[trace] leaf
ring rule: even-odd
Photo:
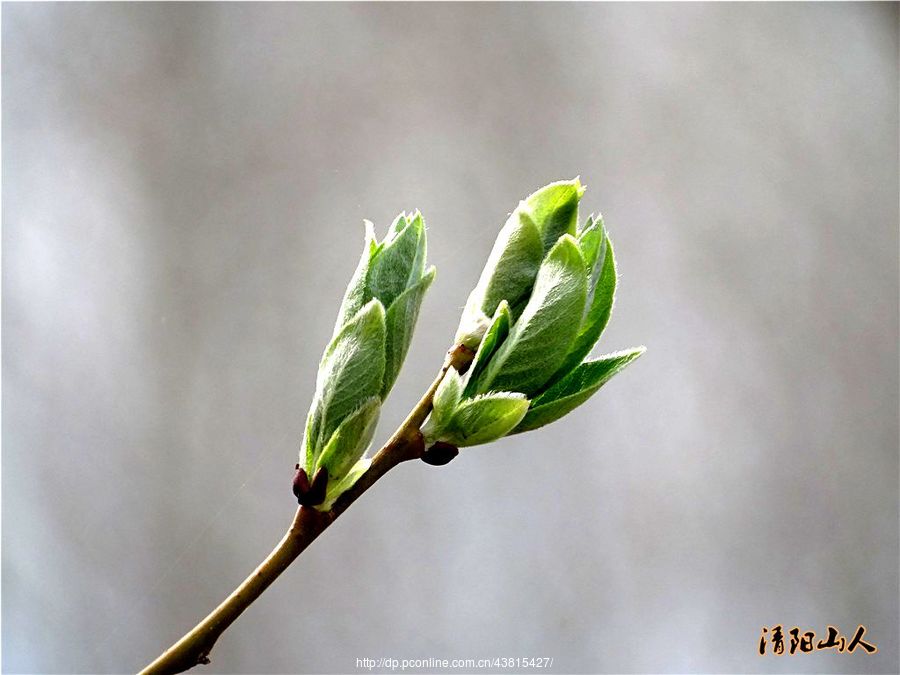
[[[387,310],[386,317],[385,369],[381,392],[381,399],[386,398],[397,378],[407,353],[418,317],[421,304],[426,292],[435,278],[436,268],[432,266],[418,281],[400,294]]]
[[[422,268],[424,264],[424,226],[421,217],[411,223],[404,216],[400,215],[389,230],[389,235],[382,244],[376,255],[369,277],[368,287],[372,297],[379,299],[388,308],[401,293],[422,276]]]
[[[481,276],[467,303],[467,311],[479,310],[489,316],[493,315],[501,301],[505,300],[511,305],[523,304],[527,299],[533,286],[544,253],[539,230],[529,215],[517,209],[509,218],[499,233]]]
[[[523,394],[510,392],[494,392],[478,396],[473,399],[464,399],[458,406],[449,423],[440,436],[440,440],[448,442],[459,447],[471,446],[489,442],[503,437],[520,422],[528,410],[528,400]]]
[[[507,302],[503,300],[498,307],[490,324],[480,344],[466,376],[464,395],[470,397],[477,393],[478,379],[485,369],[496,350],[508,336],[512,323],[512,319]]]
[[[338,498],[347,491],[366,473],[372,462],[372,458],[363,458],[356,462],[342,479],[333,482],[329,481],[324,502],[314,508],[322,511],[327,511],[331,509]]]
[[[448,421],[462,397],[462,379],[457,370],[451,366],[443,378],[436,391],[433,401],[433,409],[432,414],[438,424],[442,424]]]
[[[526,198],[525,202],[540,233],[544,252],[549,251],[563,234],[575,235],[578,216],[578,204],[584,192],[584,188],[581,184],[579,178],[573,180],[554,182],[538,190]]]
[[[318,371],[316,389],[309,415],[304,443],[306,449],[307,465],[313,465],[318,452],[345,418],[367,399],[379,395],[385,368],[385,310],[379,301],[373,299],[362,308],[340,331],[327,348]]]
[[[527,300],[544,256],[540,233],[528,213],[513,212],[500,232],[485,266],[479,286],[484,282],[484,294],[479,308],[487,315],[493,315],[500,303],[505,300],[511,305],[519,304]]]
[[[462,397],[463,381],[456,369],[451,366],[442,379],[433,398],[433,406],[430,416],[421,430],[426,439],[432,441],[436,438],[449,422],[456,408]]]
[[[513,433],[518,433],[538,428],[556,420],[570,412],[588,399],[616,374],[644,353],[645,346],[609,354],[581,364],[556,384],[532,401],[531,408]]]
[[[316,437],[321,420],[321,414],[318,408],[318,401],[317,394],[314,394],[313,401],[308,412],[306,422],[304,428],[304,435],[301,444],[299,463],[306,469],[307,475],[309,478],[310,470],[315,464],[317,458]]]
[[[584,228],[580,230],[577,239],[579,247],[585,260],[588,274],[588,296],[587,307],[590,307],[593,293],[605,262],[607,247],[607,235],[601,218],[594,219],[592,215],[588,220]]]
[[[363,455],[368,448],[376,429],[382,401],[376,396],[368,399],[355,411],[348,416],[334,432],[320,455],[314,469],[307,474],[315,476],[315,470],[322,466],[328,470],[329,481],[341,479],[355,462]]]
[[[595,218],[594,214],[590,214],[586,219],[584,224],[578,226],[577,231],[578,238],[580,239],[583,232],[591,227],[594,223]]]
[[[603,232],[603,246],[598,247],[597,257],[603,253],[603,257],[595,267],[599,270],[585,316],[576,337],[565,359],[555,375],[549,382],[551,384],[564,376],[579,364],[594,348],[609,321],[612,312],[617,281],[617,274],[613,249],[610,238]]]
[[[365,243],[359,264],[347,287],[336,321],[333,335],[337,334],[342,326],[360,310],[372,297],[368,292],[368,277],[375,254],[379,247],[375,235],[373,223],[364,219],[365,233]]]
[[[425,268],[427,252],[427,240],[426,229],[424,219],[420,212],[417,209],[415,213],[408,217],[409,223],[419,234],[416,252],[410,267],[410,284],[422,277],[425,273]]]
[[[509,335],[491,359],[483,376],[479,378],[476,390],[480,393],[491,390],[519,391],[529,395],[538,391],[557,370],[565,358],[578,331],[585,303],[587,286],[584,262],[575,240],[570,235],[563,235],[547,256],[541,266],[532,295],[520,318],[512,328]]]

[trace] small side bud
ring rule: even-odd
[[[309,492],[307,493],[304,505],[312,506],[316,506],[322,503],[325,499],[329,475],[326,467],[319,467],[316,471],[310,486]]]
[[[452,356],[458,355],[461,361],[456,369],[460,375],[465,374],[469,368],[473,360],[477,350],[477,348],[473,348],[459,341],[448,353]]]
[[[481,311],[476,309],[468,311],[463,317],[459,328],[458,329],[454,341],[461,346],[474,352],[478,347],[490,323],[490,317],[488,317]]]
[[[300,468],[298,463],[293,481],[292,490],[299,503],[302,503],[303,496],[309,492],[310,485],[306,471],[304,469]]]
[[[430,465],[437,466],[446,465],[460,453],[458,447],[449,443],[438,441],[425,450],[421,457],[422,461]]]
[[[316,472],[312,481],[309,481],[306,471],[302,468],[297,470],[294,480],[293,488],[299,504],[303,506],[316,506],[320,504],[325,500],[328,478],[328,472],[324,467],[320,467]]]

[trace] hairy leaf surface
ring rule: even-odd
[[[532,406],[513,433],[517,433],[538,428],[556,420],[570,412],[588,399],[616,374],[645,352],[644,346],[634,349],[613,353],[581,364],[565,377],[533,401]]]
[[[485,370],[490,359],[509,334],[512,324],[512,319],[508,305],[504,300],[497,308],[491,323],[480,344],[470,367],[466,374],[464,396],[473,397],[477,392],[479,379]]]
[[[532,295],[520,318],[512,328],[509,335],[491,359],[483,376],[479,378],[477,389],[479,393],[502,390],[517,391],[530,395],[537,393],[563,362],[578,331],[586,299],[587,283],[584,261],[574,238],[565,234],[551,250],[541,265]]]
[[[563,234],[575,235],[578,218],[578,204],[585,190],[577,178],[570,181],[561,181],[552,183],[536,191],[526,198],[525,203],[540,232],[544,252],[549,251]]]
[[[307,460],[312,459],[316,448],[321,448],[344,418],[359,407],[366,399],[379,395],[385,368],[385,312],[379,300],[371,300],[340,331],[327,348],[318,372],[316,391],[310,413],[310,419],[307,428]]]
[[[528,399],[521,393],[497,392],[478,396],[473,399],[464,399],[458,406],[451,420],[439,438],[460,447],[471,446],[489,442],[501,438],[511,431],[522,420],[528,409]]]
[[[426,292],[435,278],[436,268],[432,266],[418,281],[400,294],[387,310],[385,319],[386,327],[386,335],[385,370],[381,393],[382,399],[386,398],[397,378],[407,353],[418,317],[422,301]]]
[[[317,466],[322,466],[326,468],[330,477],[342,477],[349,469],[366,451],[374,435],[378,420],[381,406],[380,399],[373,397],[368,399],[355,411],[345,418],[332,435],[318,459]]]
[[[604,231],[602,245],[597,248],[595,265],[596,273],[596,280],[589,294],[590,299],[586,307],[586,313],[573,344],[563,363],[552,379],[551,383],[563,377],[580,363],[591,351],[597,343],[610,319],[613,307],[617,280],[617,274],[614,253],[611,241]]]

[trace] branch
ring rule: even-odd
[[[310,507],[300,506],[287,533],[265,560],[237,588],[234,592],[194,628],[141,671],[140,675],[156,675],[185,672],[197,665],[210,663],[209,655],[218,638],[336,518],[388,471],[403,461],[420,458],[424,450],[424,443],[419,429],[430,411],[434,394],[441,380],[451,366],[460,371],[464,370],[472,360],[473,352],[460,344],[451,349],[438,376],[398,429],[374,457],[369,469],[349,490],[341,495],[329,511],[322,512]]]

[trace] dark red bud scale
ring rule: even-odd
[[[310,485],[307,474],[304,469],[300,468],[298,463],[296,468],[297,470],[294,477],[292,487],[293,493],[300,503],[302,503],[302,497],[310,491]]]
[[[315,506],[324,502],[326,495],[326,490],[329,476],[326,467],[319,467],[314,476],[307,497],[307,505],[311,506]]]
[[[441,466],[447,464],[459,454],[459,448],[449,443],[439,441],[435,443],[430,447],[424,451],[421,457],[422,461],[428,464],[436,466]]]
[[[293,488],[294,495],[296,496],[300,505],[307,506],[317,506],[325,501],[328,479],[328,471],[323,467],[319,467],[314,476],[311,483],[308,479],[308,475],[304,469],[298,469],[294,479]]]

